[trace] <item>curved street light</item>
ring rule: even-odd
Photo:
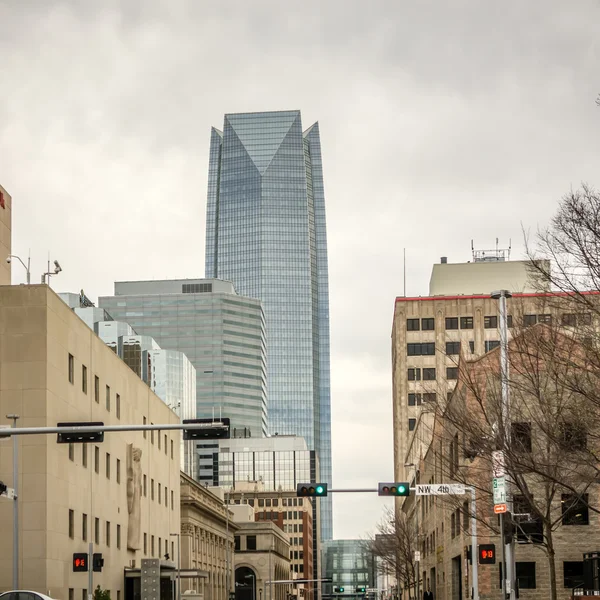
[[[10,264],[11,263],[13,258],[18,260],[23,266],[26,270],[27,279],[26,279],[28,286],[30,283],[30,257],[28,257],[27,264],[27,266],[24,262],[19,256],[10,254],[7,257],[6,262]]]

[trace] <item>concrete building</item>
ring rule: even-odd
[[[12,252],[11,248],[12,222],[12,198],[1,184],[0,187],[0,285],[11,285],[11,264],[6,261],[7,257]]]
[[[316,524],[313,523],[313,501],[309,498],[303,498],[297,497],[296,491],[266,491],[262,482],[254,482],[238,483],[235,490],[225,492],[228,502],[238,505],[248,505],[254,509],[254,516],[256,521],[271,521],[277,524],[287,537],[290,545],[290,571],[287,575],[287,579],[297,578],[316,579],[317,563],[314,558],[319,548],[313,536],[317,533]],[[315,586],[311,583],[305,586],[307,593],[311,593]]]
[[[136,592],[133,569],[138,568],[142,558],[175,554],[172,533],[179,531],[180,517],[180,431],[105,433],[104,442],[95,444],[57,444],[55,435],[36,435],[19,437],[19,587],[44,593],[61,600],[87,600],[88,574],[72,572],[73,552],[87,552],[90,541],[105,560],[102,573],[94,573],[94,584],[110,591],[112,599],[123,600]],[[99,421],[109,425],[154,423],[179,424],[179,417],[109,349],[81,319],[46,285],[0,286],[0,414],[5,426],[4,414],[18,414],[18,426],[55,426],[59,422]],[[12,502],[0,500],[0,528],[4,541],[0,555],[0,590],[12,589]],[[0,480],[13,487],[13,444],[0,440]]]
[[[162,350],[153,337],[137,335],[129,324],[113,320],[110,314],[104,309],[95,307],[81,290],[81,294],[65,293],[58,294],[73,310],[131,369],[139,377],[182,419],[195,419],[196,387],[196,370],[184,354],[173,350]],[[194,476],[197,472],[197,459],[193,442],[182,441],[180,447],[182,471]]]
[[[454,265],[445,262],[434,266],[430,287],[430,297],[396,297],[392,330],[393,404],[395,481],[405,481],[409,474],[405,464],[417,463],[426,450],[431,439],[432,412],[427,408],[445,399],[456,384],[458,357],[461,350],[474,359],[499,345],[498,318],[498,303],[489,295],[496,289],[530,290],[522,293],[514,293],[509,303],[509,310],[531,320],[542,320],[550,317],[531,288],[527,263],[522,261],[504,262],[500,260],[491,261],[491,251],[485,254],[486,260]]]
[[[197,593],[205,600],[229,600],[228,589],[233,591],[234,573],[234,536],[240,527],[234,521],[232,512],[226,513],[222,490],[211,490],[182,473],[181,479],[181,569],[200,570],[204,577],[182,580],[182,590],[186,593]]]
[[[267,387],[266,332],[263,312],[260,301],[237,295],[232,283],[215,279],[115,282],[115,296],[99,298],[99,305],[107,310],[115,320],[129,323],[138,334],[152,336],[163,349],[182,351],[196,369],[196,418],[219,416],[230,417],[232,435],[249,435],[260,437],[267,434]]]
[[[292,590],[292,586],[288,584],[272,584],[267,582],[281,581],[290,579],[289,543],[283,531],[274,523],[270,521],[255,521],[253,517],[253,509],[248,504],[234,509],[234,519],[239,528],[235,535],[235,600],[284,600],[289,600],[289,596]]]
[[[578,451],[581,438],[553,438],[543,423],[557,423],[553,415],[544,417],[537,410],[552,411],[553,400],[559,403],[561,414],[573,419],[567,408],[574,394],[569,390],[560,391],[561,374],[556,377],[551,365],[540,363],[532,378],[530,357],[536,353],[521,342],[518,349],[512,340],[509,350],[511,357],[511,424],[520,445],[514,453],[523,453],[522,458],[509,459],[525,481],[538,509],[552,516],[553,544],[558,600],[572,599],[573,589],[584,582],[584,553],[596,553],[600,543],[600,517],[594,508],[600,500],[598,484],[591,480],[578,479],[583,472],[572,465],[584,459]],[[481,416],[480,402],[491,415],[499,405],[500,351],[496,349],[477,358],[462,357],[460,367],[459,389],[450,397],[447,413],[437,413],[433,427],[435,443],[430,444],[423,458],[418,464],[419,483],[472,483],[477,486],[477,518],[478,544],[494,543],[498,555],[495,564],[479,565],[479,597],[483,600],[501,600],[502,560],[498,521],[491,498],[492,460],[488,452],[472,453],[465,443],[473,444],[469,434],[458,430],[455,407],[470,419],[477,420]],[[465,550],[471,545],[470,496],[423,496],[410,495],[401,507],[412,521],[418,536],[418,548],[421,554],[419,569],[421,592],[429,585],[436,600],[452,600],[470,597],[474,572],[466,557]],[[545,533],[536,513],[517,485],[511,491],[514,504],[513,513],[519,523],[515,545],[516,576],[521,600],[540,600],[550,598],[550,568],[543,542]],[[541,473],[549,473],[551,468],[540,466],[551,464],[558,483],[527,469],[529,459],[541,467]],[[590,435],[585,443],[594,456],[597,443],[596,435]],[[586,491],[579,497],[572,493],[572,488],[562,486],[562,482]],[[540,401],[534,397],[538,390],[545,389],[547,395]],[[585,416],[591,430],[595,430],[592,413]],[[477,425],[471,430],[490,434],[494,427],[478,429]],[[414,590],[404,590],[403,599],[414,598]],[[564,444],[577,442],[566,451]]]
[[[332,484],[331,446],[329,293],[325,198],[319,126],[316,122],[303,132],[300,110],[225,114],[222,131],[212,127],[209,160],[206,228],[205,276],[231,280],[240,294],[261,300],[266,317],[269,373],[269,424],[271,433],[299,435],[306,439],[309,449],[316,450],[320,461],[319,481]],[[323,539],[332,539],[332,506],[330,497],[323,498],[321,529]]]

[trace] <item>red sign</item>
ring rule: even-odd
[[[495,514],[506,513],[507,511],[507,505],[505,504],[498,504],[494,505],[494,512]]]

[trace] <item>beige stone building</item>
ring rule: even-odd
[[[11,236],[12,208],[12,198],[5,189],[0,184],[0,285],[10,285],[11,281],[11,264],[6,261],[9,254],[11,254]]]
[[[401,508],[408,515],[418,537],[418,548],[421,554],[419,569],[421,592],[429,585],[436,600],[461,600],[470,598],[473,581],[473,568],[467,559],[466,550],[471,544],[470,496],[418,496],[411,494]],[[437,413],[434,425],[434,440],[418,464],[419,482],[426,483],[474,482],[477,487],[478,543],[494,543],[497,555],[495,564],[478,565],[480,600],[501,600],[502,559],[498,520],[494,514],[491,496],[492,469],[490,456],[477,456],[466,450],[466,436],[452,424],[456,422]],[[600,516],[596,510],[600,498],[597,484],[582,484],[588,503],[582,503],[558,484],[549,504],[554,525],[553,538],[558,599],[570,600],[573,588],[583,581],[583,554],[600,549]],[[520,524],[514,545],[517,579],[519,583],[521,600],[545,600],[550,598],[548,558],[542,543],[543,533],[541,523],[529,518],[532,509],[517,488],[513,489],[514,513]],[[500,365],[499,348],[479,358],[461,361],[460,388],[449,401],[465,403],[465,414],[478,414],[475,403],[487,401],[491,394],[495,403],[499,395]],[[534,383],[525,387],[515,384],[521,393],[511,393],[511,411],[513,422],[531,418],[528,429],[521,428],[528,440],[518,452],[534,453],[533,461],[544,461],[537,448],[555,457],[555,449],[547,450],[544,430],[534,416],[536,402],[527,396],[535,390]],[[523,475],[539,506],[543,507],[543,485],[523,467]],[[567,463],[556,467],[558,473],[571,473],[570,460],[577,461],[577,454],[565,454]],[[480,395],[466,382],[485,381]],[[528,368],[530,353],[520,350]],[[595,436],[589,436],[589,445],[597,444]],[[413,591],[404,590],[403,598],[408,599]],[[474,548],[473,560],[477,560],[477,552]]]
[[[291,580],[289,555],[290,547],[288,539],[278,525],[270,521],[254,521],[251,506],[237,508],[246,508],[250,514],[248,518],[241,520],[239,516],[240,512],[236,512],[239,529],[236,533],[235,540],[235,600],[288,600],[288,596],[292,591],[292,586],[288,584],[272,584],[268,582]]]
[[[227,515],[222,495],[216,495],[217,488],[207,488],[182,473],[181,478],[181,569],[190,569],[202,571],[203,577],[183,580],[182,590],[189,593],[193,591],[202,596],[203,600],[228,600],[227,585],[233,591],[234,573],[234,537],[240,526],[234,522],[231,512]]]
[[[180,431],[106,433],[102,444],[57,444],[56,435],[19,436],[19,588],[38,591],[62,600],[87,600],[88,574],[72,571],[72,553],[87,552],[90,541],[105,560],[102,573],[94,573],[94,584],[110,591],[113,600],[124,600],[126,585],[131,593],[135,588],[133,567],[139,569],[142,557],[175,556],[175,536],[180,528]],[[99,421],[108,425],[178,423],[178,417],[135,375],[57,295],[45,285],[0,286],[0,424],[7,425],[6,414],[19,414],[19,427],[55,426],[59,422],[80,422]],[[12,589],[12,502],[3,497],[0,501],[0,529],[3,541],[0,557],[0,591]],[[0,480],[13,487],[12,440],[0,441]]]
[[[491,291],[508,288],[513,294],[513,299],[509,300],[509,312],[526,315],[532,322],[548,318],[529,283],[527,263],[523,261],[492,261],[455,264],[443,263],[434,265],[430,285],[430,297],[396,297],[392,330],[393,409],[395,481],[405,481],[410,475],[410,469],[404,465],[417,463],[427,449],[431,439],[432,413],[427,407],[445,399],[455,386],[458,370],[458,358],[461,350],[470,358],[477,357],[499,345],[498,314],[498,301],[491,298]]]

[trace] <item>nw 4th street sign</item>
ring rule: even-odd
[[[494,505],[500,505],[506,503],[506,493],[505,478],[503,477],[493,478],[493,495]]]
[[[465,486],[461,484],[420,484],[416,486],[416,495],[461,495],[465,494]]]

